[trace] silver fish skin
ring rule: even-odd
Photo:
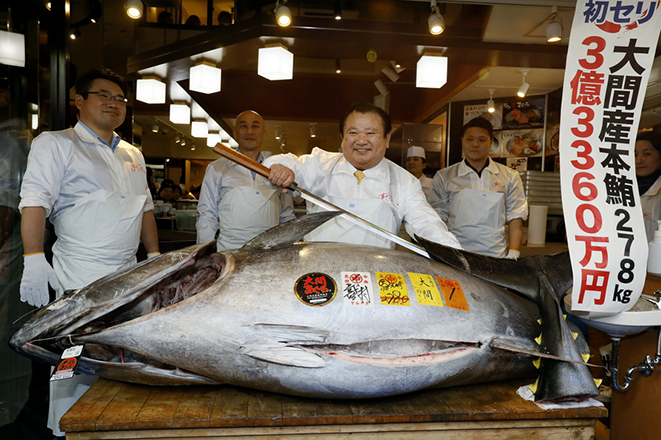
[[[532,355],[515,352],[517,347],[528,353],[540,350],[534,340],[540,333],[538,305],[498,286],[457,269],[417,255],[386,249],[335,243],[294,243],[301,237],[337,213],[327,213],[304,217],[271,229],[239,249],[213,254],[213,243],[175,251],[181,254],[178,268],[167,267],[168,253],[133,270],[107,278],[57,300],[31,319],[9,342],[19,352],[55,364],[62,350],[72,344],[85,344],[80,369],[108,378],[146,384],[167,385],[224,383],[301,396],[329,398],[368,398],[401,394],[431,387],[442,387],[536,376]],[[413,285],[418,273],[458,283],[468,306],[463,308],[445,298],[437,305],[421,304]],[[316,306],[295,295],[295,286],[320,273],[336,283],[335,295]],[[380,298],[376,273],[401,274],[409,297],[407,305],[385,305],[393,297]],[[346,273],[370,274],[372,294],[370,305],[351,305],[342,279]],[[494,342],[514,349],[506,350],[494,348]]]

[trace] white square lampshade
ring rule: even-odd
[[[0,31],[0,64],[11,65],[11,66],[24,67],[25,65],[25,38],[23,34],[4,31]]]
[[[220,134],[220,142],[224,143],[228,143],[229,142],[231,137],[230,136],[225,130],[221,128],[220,131],[219,136]]]
[[[170,113],[169,118],[172,123],[181,124],[190,124],[191,111],[189,107],[185,104],[170,104]]]
[[[277,80],[291,80],[293,77],[293,53],[289,52],[285,47],[278,45],[275,46],[260,48],[258,54],[258,74],[272,81]]]
[[[190,90],[196,91],[202,93],[208,94],[220,92],[221,88],[221,69],[207,64],[200,64],[190,68],[189,86]]]
[[[157,79],[151,78],[137,79],[136,94],[136,100],[150,104],[164,104],[166,100],[166,84]]]
[[[219,143],[221,138],[219,133],[211,133],[211,131],[208,135],[207,140],[207,146],[210,147],[215,147],[216,144]]]
[[[202,138],[206,138],[208,135],[208,123],[205,121],[193,121],[191,125],[191,135],[194,137]]]
[[[448,59],[444,56],[424,54],[417,63],[416,80],[416,87],[421,88],[441,88],[447,81],[447,75]]]

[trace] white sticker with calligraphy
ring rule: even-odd
[[[644,97],[661,25],[661,13],[657,1],[608,0],[604,1],[578,0],[568,50],[563,92],[560,131],[560,165],[563,208],[571,257],[574,283],[571,309],[596,313],[614,314],[631,308],[640,296],[646,278],[647,244],[635,173],[634,145]]]
[[[366,272],[341,272],[342,282],[342,290],[343,302],[345,305],[358,306],[368,306],[372,305],[374,296],[373,291],[373,286],[370,273]]]

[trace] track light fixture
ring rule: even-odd
[[[445,25],[444,20],[440,12],[440,8],[437,4],[437,0],[431,0],[431,13],[428,19],[429,32],[433,35],[438,35],[442,33],[445,29]]]
[[[142,17],[144,10],[144,6],[141,0],[126,0],[125,5],[125,9],[128,16],[133,19],[138,19]]]
[[[561,21],[557,15],[558,11],[558,7],[553,5],[551,15],[549,23],[547,24],[546,33],[547,42],[556,42],[562,40],[562,35],[563,27]]]
[[[340,59],[336,59],[336,67],[335,72],[338,74],[342,73],[341,72],[341,63]]]
[[[72,30],[69,35],[71,40],[75,40],[81,36],[81,31],[80,33],[79,29],[76,28]]]
[[[523,78],[523,81],[517,92],[517,96],[521,97],[521,98],[525,97],[527,92],[529,88],[529,84],[526,81],[526,76],[529,71],[530,70],[523,69],[525,70],[520,70],[521,73]]]
[[[282,136],[282,127],[279,125],[278,124],[275,128],[274,135],[275,133],[275,138],[276,140],[280,140]]]
[[[289,8],[284,5],[287,0],[282,0],[282,4],[280,4],[280,0],[277,0],[276,5],[274,12],[276,17],[276,21],[278,25],[282,27],[286,27],[290,25],[292,21],[291,12]]]
[[[490,93],[490,98],[487,103],[487,109],[489,113],[494,113],[496,109],[495,107],[495,103],[493,99],[493,94],[495,91],[495,89],[488,89],[489,95]]]
[[[176,135],[174,139],[174,142],[177,144],[181,142],[181,140],[179,136],[180,135]]]
[[[335,20],[341,20],[342,18],[342,9],[341,0],[334,0],[334,16]]]
[[[158,133],[159,129],[159,126],[156,124],[155,123],[152,127],[152,132],[154,133]]]
[[[315,138],[316,136],[316,129],[317,123],[310,123],[310,136],[311,138]]]

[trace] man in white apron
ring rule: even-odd
[[[434,177],[428,199],[431,204],[459,240],[464,249],[474,252],[496,257],[516,259],[520,254],[523,231],[523,224],[528,214],[528,207],[521,179],[518,172],[491,160],[488,155],[492,143],[493,129],[491,123],[485,119],[477,117],[464,125],[462,133],[462,149],[464,160],[456,164],[438,171]],[[505,224],[510,226],[506,237]]]
[[[55,132],[44,132],[33,141],[21,190],[21,229],[24,248],[24,272],[20,287],[21,299],[38,308],[49,302],[48,285],[54,288],[58,297],[66,290],[81,288],[106,275],[134,264],[139,243],[143,242],[150,258],[159,254],[157,229],[153,213],[153,202],[148,188],[144,158],[138,149],[123,141],[113,130],[123,123],[126,113],[126,85],[121,77],[109,71],[98,69],[81,76],[76,83],[75,104],[79,111],[79,121],[74,128]],[[71,379],[51,382],[48,425],[57,437],[65,434],[59,430],[59,419],[97,378],[93,376],[77,375]],[[53,268],[49,265],[44,255],[43,241],[46,217],[54,225],[57,239],[53,247]]]
[[[432,179],[426,176],[423,171],[426,167],[426,156],[424,148],[419,146],[410,146],[407,151],[407,155],[405,164],[407,170],[417,178],[419,179],[425,196],[428,196],[431,186]]]
[[[269,184],[268,180],[225,158],[221,158],[209,164],[206,170],[201,189],[198,205],[199,216],[196,223],[197,235],[197,243],[203,243],[214,239],[218,230],[217,251],[240,248],[252,238],[272,227],[294,218],[292,195],[282,193]],[[234,137],[239,145],[238,151],[261,164],[265,156],[260,150],[266,131],[263,118],[256,112],[249,110],[238,115],[235,124]]]
[[[309,154],[298,157],[292,154],[272,156],[263,163],[271,168],[270,181],[277,186],[286,187],[295,181],[299,186],[394,234],[398,232],[403,220],[408,234],[412,237],[416,234],[429,240],[459,248],[459,243],[427,202],[419,181],[406,170],[384,157],[391,135],[391,123],[389,115],[380,108],[368,103],[358,103],[349,107],[340,123],[340,132],[342,136],[342,153],[332,153],[316,148]],[[394,243],[341,218],[336,218],[321,226],[305,238],[310,241],[334,241],[394,248]],[[308,203],[308,212],[315,212],[319,208]]]

